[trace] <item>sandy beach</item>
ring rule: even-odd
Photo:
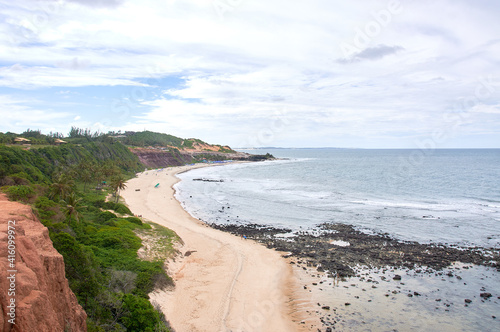
[[[184,166],[166,169],[162,172],[150,171],[142,173],[127,183],[127,189],[122,192],[124,199],[134,213],[173,230],[182,238],[184,244],[180,250],[182,254],[168,265],[168,272],[175,282],[175,289],[170,291],[162,291],[151,294],[152,300],[160,304],[167,318],[176,331],[298,331],[300,326],[297,322],[296,301],[292,301],[291,290],[298,289],[292,268],[284,258],[276,251],[268,249],[258,243],[211,228],[189,215],[174,197],[173,185],[180,180],[174,175],[199,166]]]

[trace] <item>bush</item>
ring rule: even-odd
[[[21,185],[17,186],[12,186],[7,188],[6,190],[7,196],[8,194],[9,199],[17,201],[28,202],[30,198],[32,198],[35,194],[35,192],[33,188],[29,186],[24,185]]]
[[[115,203],[115,207],[114,209],[117,213],[124,214],[132,215],[132,213],[129,208],[124,205],[120,203]]]
[[[119,227],[119,224],[117,222],[118,219],[110,219],[106,221],[102,224],[110,227]]]
[[[87,212],[95,214],[99,214],[101,211],[100,209],[95,207],[96,206],[88,205],[90,206],[86,206],[86,208],[85,208]]]
[[[103,208],[105,203],[104,199],[100,198],[96,198],[96,199],[89,200],[89,204],[90,202],[94,207],[99,208]]]
[[[148,294],[156,288],[163,289],[174,284],[172,280],[169,276],[167,276],[163,268],[163,262],[159,261],[147,262],[149,261],[141,261],[136,268],[138,272],[136,283],[136,288],[133,293],[145,298],[148,298]]]
[[[100,212],[97,216],[95,220],[96,222],[104,224],[105,223],[109,220],[117,218],[118,217],[114,214],[108,211],[103,211],[105,212]]]
[[[52,242],[57,251],[62,254],[64,258],[66,277],[69,281],[70,287],[80,299],[84,298],[95,297],[99,292],[101,288],[99,281],[100,277],[100,271],[98,262],[92,251],[85,246],[78,243],[74,237],[66,233],[62,232],[57,234],[51,235]]]
[[[140,239],[130,230],[126,229],[122,229],[114,227],[104,227],[98,231],[92,239],[92,243],[97,246],[102,248],[125,249],[130,249],[136,252],[140,248],[142,244]]]
[[[95,204],[98,204],[100,208],[111,210],[113,210],[118,213],[132,215],[132,213],[129,208],[124,205],[124,204],[112,202],[110,201],[106,202],[102,201],[103,202],[95,202]]]
[[[60,221],[56,220],[56,216],[60,213],[60,206],[55,202],[51,200],[45,196],[39,196],[35,202],[35,208],[37,209],[38,215],[40,219],[45,226],[52,223],[52,221]]]
[[[123,325],[127,328],[127,331],[134,332],[139,332],[168,331],[164,324],[161,322],[159,313],[155,309],[148,300],[131,294],[125,294],[123,297],[123,303],[122,307],[125,313],[120,320]]]
[[[24,172],[20,172],[16,173],[9,176],[14,180],[17,185],[26,185],[31,183],[30,178],[28,174]]]
[[[140,225],[142,226],[143,224],[140,218],[136,217],[129,217],[124,220],[126,220],[131,223],[135,224]]]

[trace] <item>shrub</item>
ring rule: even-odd
[[[44,196],[40,196],[36,201],[35,204],[35,208],[37,209],[39,216],[42,221],[46,220],[48,221],[52,219],[57,213],[59,209],[59,207],[57,203]]]
[[[136,217],[130,217],[126,218],[127,221],[134,224],[141,225],[143,224],[140,218]]]
[[[124,205],[120,203],[115,203],[115,207],[114,209],[117,213],[124,214],[132,215],[132,213],[129,208]]]
[[[131,249],[136,252],[141,246],[141,240],[130,230],[126,229],[122,229],[114,227],[104,227],[98,231],[92,239],[93,244],[103,248],[126,249]]]
[[[159,313],[155,309],[148,300],[131,294],[125,294],[123,297],[123,303],[122,307],[125,313],[121,318],[121,322],[127,329],[127,331],[133,332],[146,331],[144,332],[163,331],[168,331],[164,324],[161,322]]]
[[[16,185],[26,185],[31,183],[28,174],[24,172],[20,172],[15,174],[10,175],[10,176],[14,181]]]
[[[103,225],[105,225],[111,227],[119,227],[119,224],[117,222],[118,219],[113,218],[115,219],[110,219],[104,222]]]
[[[96,296],[101,288],[99,281],[99,265],[92,251],[85,246],[78,243],[74,237],[66,233],[62,232],[51,236],[54,246],[59,253],[63,255],[64,259],[66,276],[67,277],[71,288],[79,298],[86,298]]]
[[[117,218],[118,217],[114,214],[108,211],[104,211],[99,213],[95,220],[96,222],[101,223],[103,224],[109,220]]]
[[[103,202],[96,202],[96,204],[100,204],[99,208],[100,207],[104,209],[114,210],[116,212],[122,214],[127,214],[132,215],[132,213],[129,208],[124,205],[124,204],[112,202],[110,201],[106,202],[102,201]]]
[[[105,203],[104,199],[100,198],[96,198],[96,199],[89,200],[89,204],[90,202],[94,207],[99,208],[103,208]]]
[[[18,186],[12,186],[7,188],[6,191],[9,198],[9,199],[19,201],[28,202],[30,198],[32,198],[35,194],[35,192],[33,188],[29,186],[24,185],[20,185]]]

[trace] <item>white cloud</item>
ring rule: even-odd
[[[3,105],[0,109],[0,117],[2,120],[0,124],[0,131],[5,132],[9,131],[19,133],[24,131],[29,128],[32,129],[39,129],[45,132],[54,131],[52,132],[65,131],[67,120],[71,117],[70,113],[38,109],[26,105],[27,100],[18,100],[8,96],[4,96],[0,95],[0,105]]]
[[[287,128],[274,135],[276,142],[296,145],[294,137],[308,137],[307,142],[322,145],[326,139],[334,146],[337,139],[350,136],[368,138],[424,135],[443,123],[443,115],[453,111],[462,100],[474,97],[481,78],[497,72],[500,44],[496,32],[500,30],[500,6],[492,0],[476,3],[465,1],[401,2],[401,8],[383,18],[390,10],[389,1],[358,1],[354,2],[318,0],[303,2],[251,0],[231,3],[222,16],[214,9],[213,0],[124,1],[119,0],[67,1],[50,1],[2,2],[4,19],[0,24],[0,60],[5,66],[0,68],[0,87],[23,89],[41,89],[50,87],[75,88],[94,86],[146,86],[144,78],[182,77],[186,84],[165,88],[164,95],[151,100],[136,100],[149,110],[136,111],[127,127],[150,126],[165,132],[177,132],[187,136],[208,136],[224,142],[266,131],[278,110],[286,109]],[[480,123],[486,116],[490,123],[496,119],[497,108],[480,109],[476,102],[468,126],[478,132],[483,128],[491,133],[491,127]],[[493,91],[478,101],[482,105],[492,105],[500,96],[500,87],[495,80]],[[357,50],[348,57],[341,51],[344,44],[353,45]],[[101,127],[112,127],[112,121],[98,121]]]

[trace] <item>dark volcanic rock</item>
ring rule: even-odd
[[[366,234],[347,224],[334,223],[319,225],[320,231],[315,236],[305,232],[296,232],[294,238],[281,238],[274,236],[281,233],[290,233],[291,230],[254,224],[246,225],[211,225],[216,228],[259,241],[268,247],[279,251],[288,252],[297,257],[305,259],[303,263],[320,271],[328,270],[331,276],[336,276],[341,278],[355,276],[352,266],[361,265],[380,268],[390,266],[400,268],[419,269],[422,273],[441,270],[449,266],[454,262],[482,265],[494,267],[500,270],[500,255],[498,249],[488,249],[488,256],[483,252],[483,248],[455,248],[432,244],[422,244],[415,242],[400,241],[390,237],[386,234]],[[342,241],[350,244],[347,246],[337,246],[334,241]],[[396,280],[401,280],[396,276]]]
[[[200,178],[195,178],[197,179],[193,179],[193,181],[211,182],[223,182],[225,181],[221,179],[219,180],[212,179]]]
[[[492,295],[491,293],[486,293],[487,292],[483,293],[480,293],[480,297],[484,299],[488,299],[493,296]]]

